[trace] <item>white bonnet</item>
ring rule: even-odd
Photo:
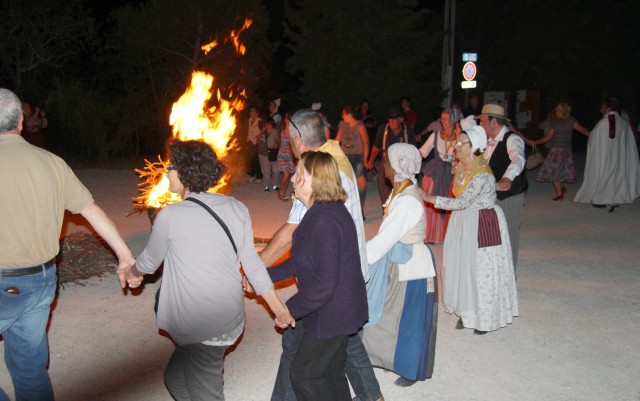
[[[395,172],[394,181],[399,183],[405,179],[409,179],[414,183],[416,183],[415,175],[420,172],[422,161],[422,157],[417,148],[413,145],[405,143],[395,143],[388,148],[388,154],[391,165]]]
[[[477,125],[477,123],[474,115],[470,115],[459,121],[462,130],[465,131]]]
[[[474,126],[470,128],[463,131],[466,133],[471,143],[474,152],[477,149],[484,151],[487,145],[487,138],[485,130],[480,126]]]

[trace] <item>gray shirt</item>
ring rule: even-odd
[[[265,268],[255,250],[250,216],[246,206],[234,198],[218,194],[192,193],[187,197],[194,197],[206,203],[227,225],[238,249],[237,256],[222,226],[201,206],[192,202],[181,202],[167,206],[159,212],[154,222],[149,242],[137,260],[137,268],[146,274],[153,273],[164,260],[163,279],[157,317],[157,326],[168,332],[178,344],[191,344],[203,342],[230,332],[244,320],[243,294],[239,263],[259,296],[272,289],[273,285]]]

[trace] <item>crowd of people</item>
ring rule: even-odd
[[[254,292],[265,300],[282,332],[282,351],[271,397],[278,401],[351,401],[350,384],[357,401],[384,401],[373,367],[395,372],[398,386],[407,387],[434,375],[438,307],[460,318],[455,326],[481,336],[508,326],[519,313],[516,280],[520,229],[527,189],[525,146],[550,142],[551,149],[536,179],[553,183],[558,202],[567,192],[563,184],[576,182],[569,138],[573,129],[589,137],[585,179],[574,200],[612,209],[640,197],[640,163],[631,128],[618,114],[618,102],[611,98],[602,105],[603,119],[590,132],[570,116],[571,106],[561,102],[554,110],[540,139],[528,139],[515,130],[503,106],[472,102],[473,114],[465,116],[459,107],[444,109],[427,137],[416,131],[417,117],[407,96],[390,109],[380,126],[367,101],[342,107],[342,119],[334,136],[319,103],[291,114],[280,112],[280,98],[269,102],[269,116],[263,120],[257,107],[250,107],[246,143],[250,182],[263,183],[265,192],[274,191],[284,201],[294,194],[289,214],[260,255],[255,250],[250,213],[245,204],[229,196],[207,192],[221,177],[225,168],[209,144],[196,140],[170,142],[170,160],[166,170],[171,190],[183,200],[165,207],[156,216],[146,248],[135,259],[112,222],[62,159],[24,140],[31,115],[13,92],[0,88],[0,167],[13,173],[2,178],[5,195],[0,200],[1,227],[0,268],[0,332],[5,343],[5,357],[18,400],[53,400],[53,392],[46,367],[48,359],[46,326],[56,287],[55,259],[64,210],[82,214],[115,252],[119,260],[118,275],[122,287],[136,288],[163,263],[163,279],[156,295],[156,323],[176,344],[164,374],[165,384],[175,400],[223,400],[224,355],[244,331],[243,292]],[[383,220],[375,236],[365,239],[363,205],[368,183],[367,176],[375,171]],[[274,283],[293,277],[297,280],[298,292],[283,303],[274,289]],[[436,260],[429,244],[443,243],[443,260]],[[0,388],[0,399],[8,399]]]

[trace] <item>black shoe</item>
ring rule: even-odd
[[[408,379],[401,376],[393,383],[396,385],[400,387],[407,387],[411,386],[417,382]]]
[[[592,206],[595,208],[606,208],[606,205],[600,204],[593,204]]]
[[[474,329],[474,330],[473,334],[478,335],[482,335],[487,334],[487,331],[483,331],[477,330]]]
[[[615,209],[619,207],[619,205],[614,205],[609,209],[609,213],[612,213]]]
[[[463,324],[463,322],[461,318],[459,318],[455,327],[457,329],[463,329],[465,328]]]

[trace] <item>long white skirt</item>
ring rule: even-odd
[[[460,316],[465,327],[485,331],[493,331],[512,323],[514,316],[518,316],[517,294],[513,262],[507,226],[503,211],[498,206],[494,206],[498,219],[502,244],[497,246],[478,248],[478,229],[479,211],[471,209],[455,211],[451,215],[445,239],[443,253],[444,285],[445,289],[443,303],[447,312]]]

